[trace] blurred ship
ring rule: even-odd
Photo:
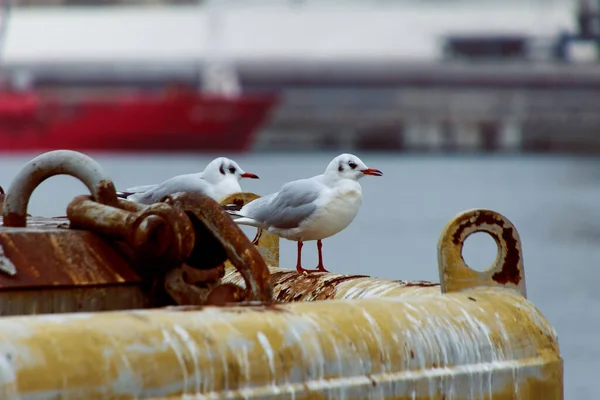
[[[200,85],[160,80],[150,89],[125,84],[93,86],[68,84],[40,85],[27,67],[8,72],[5,68],[0,89],[0,151],[45,151],[59,148],[76,150],[115,151],[220,151],[240,152],[246,150],[255,142],[254,134],[278,100],[275,94],[256,94],[242,93],[235,69],[228,61],[219,56],[216,41],[218,34],[217,15],[213,13],[208,25],[212,51],[205,54]],[[2,17],[2,30],[0,40],[4,39],[11,8],[9,2],[5,2]],[[120,66],[112,64],[109,69],[116,69]]]
[[[73,94],[67,89],[44,90],[35,88],[17,91],[6,89],[0,91],[0,151],[42,151],[60,148],[77,150],[116,151],[245,151],[253,144],[256,131],[276,102],[275,95],[243,94],[232,96],[200,92],[184,85],[175,85],[160,91],[140,91],[106,90],[99,94],[89,91]]]

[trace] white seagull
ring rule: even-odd
[[[165,196],[179,192],[200,192],[218,201],[231,194],[242,191],[239,182],[240,178],[248,178],[259,179],[257,175],[243,171],[236,162],[226,157],[218,157],[209,163],[203,171],[199,173],[188,174],[176,176],[167,180],[160,184],[133,187],[117,193],[119,197],[142,204],[152,204],[161,201]]]
[[[298,242],[298,255],[296,268],[299,273],[310,272],[329,272],[323,267],[322,254],[322,240],[336,234],[346,228],[357,215],[362,203],[362,188],[357,181],[365,175],[380,176],[384,175],[380,170],[369,168],[357,157],[351,154],[341,154],[332,160],[327,167],[324,174],[305,179],[301,179],[284,184],[280,191],[257,199],[245,205],[238,211],[227,210],[236,223],[261,228],[286,239]],[[303,241],[317,240],[318,256],[318,265],[316,270],[307,270],[302,267],[301,254]]]

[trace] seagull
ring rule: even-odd
[[[167,180],[160,184],[132,187],[117,193],[118,197],[142,204],[152,204],[161,201],[165,196],[179,192],[200,192],[218,201],[231,194],[242,191],[239,182],[240,178],[246,178],[259,179],[257,175],[243,171],[236,162],[226,157],[218,157],[209,163],[203,171],[199,173],[188,174],[176,176]]]
[[[292,241],[297,241],[298,251],[296,268],[299,273],[328,272],[323,266],[322,253],[322,240],[336,234],[346,228],[355,219],[362,203],[362,188],[357,181],[366,175],[379,176],[384,175],[380,170],[367,167],[357,156],[350,154],[341,154],[331,161],[323,174],[306,179],[301,179],[284,184],[279,191],[265,196],[248,203],[238,210],[226,209],[237,224],[252,226],[266,230],[271,233]],[[302,267],[301,256],[303,241],[317,240],[318,258],[318,265],[316,270],[307,270]]]

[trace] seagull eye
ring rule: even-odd
[[[234,167],[229,167],[229,171],[232,175],[233,174],[236,172],[236,168]]]
[[[351,167],[350,168],[354,169],[358,166],[357,165],[355,162],[351,161],[347,164]]]

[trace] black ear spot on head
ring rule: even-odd
[[[340,162],[338,167],[338,171],[341,172],[343,171],[343,167],[341,162]]]
[[[222,164],[221,163],[219,170],[222,175],[225,175],[224,165]]]

